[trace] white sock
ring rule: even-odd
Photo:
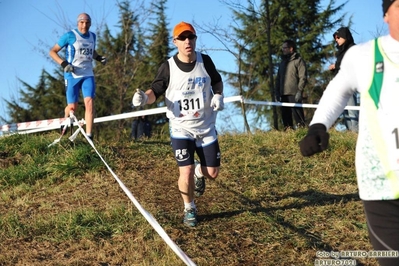
[[[194,209],[196,209],[196,206],[193,200],[192,202],[188,203],[184,202],[184,204],[185,210]]]
[[[201,171],[201,166],[202,165],[198,164],[195,169],[195,175],[198,177],[203,177],[203,175]]]

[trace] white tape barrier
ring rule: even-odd
[[[80,123],[77,123],[78,129],[71,135],[69,139],[73,141],[79,133],[79,132],[83,134],[86,139],[95,151],[107,168],[117,182],[128,197],[133,203],[140,212],[150,224],[167,244],[179,257],[185,264],[191,266],[191,265],[195,266],[196,264],[177,246],[151,214],[143,208],[133,195],[120,179],[117,176],[103,158],[98,151],[90,138],[86,134]],[[75,121],[78,121],[72,112],[69,117]],[[48,145],[51,146],[58,142],[62,135],[61,135],[57,142]]]
[[[39,121],[20,123],[16,124],[6,125],[0,127],[0,131],[9,132],[17,132],[21,134],[27,134],[40,132],[57,129],[60,129],[60,126],[64,123],[67,118],[62,118],[58,119],[44,120]],[[97,123],[111,121],[136,117],[147,115],[157,114],[166,112],[166,107],[161,107],[159,108],[155,108],[151,109],[132,112],[116,115],[108,116],[94,119],[94,123]],[[79,121],[80,124],[85,124],[85,122],[83,119]],[[77,126],[77,122],[74,122],[73,126]],[[46,125],[50,120],[51,124]]]
[[[36,121],[11,124],[0,126],[0,132],[13,132],[24,133],[28,134],[51,130],[55,129],[59,129],[62,124],[67,118],[60,118],[56,119],[53,119]],[[132,112],[122,114],[103,117],[94,119],[94,123],[98,123],[117,120],[124,119],[146,115],[150,115],[162,113],[166,113],[166,107],[159,107],[161,108],[156,108]],[[310,108],[317,108],[318,104],[310,104],[288,103],[276,102],[260,101],[246,100],[241,96],[231,96],[224,99],[225,103],[241,101],[245,104],[265,105],[274,106],[297,107]],[[360,110],[360,106],[346,106],[344,110]],[[74,126],[76,126],[78,122],[74,122]]]
[[[18,123],[5,125],[0,126],[0,131],[5,131],[3,132],[11,131],[15,131],[32,129],[43,128],[53,128],[51,129],[59,128],[62,123],[69,118],[57,118],[59,119],[54,119],[44,120],[29,122]]]
[[[248,100],[246,100],[242,101],[246,104],[263,105],[277,106],[292,107],[314,108],[316,108],[319,106],[316,104],[309,104],[291,103],[273,102],[258,101]],[[360,110],[360,106],[347,106],[346,105],[345,110]]]

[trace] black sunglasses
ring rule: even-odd
[[[191,35],[184,36],[180,35],[175,38],[176,39],[180,41],[184,41],[188,38],[190,40],[192,40],[196,38],[197,36],[194,34],[189,34]]]

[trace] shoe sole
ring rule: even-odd
[[[193,223],[189,222],[191,223],[188,222],[184,222],[184,225],[188,227],[193,227],[197,226],[198,222],[191,222]]]

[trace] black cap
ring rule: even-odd
[[[382,6],[383,8],[383,16],[385,16],[385,14],[389,8],[392,3],[396,1],[394,0],[383,0]]]

